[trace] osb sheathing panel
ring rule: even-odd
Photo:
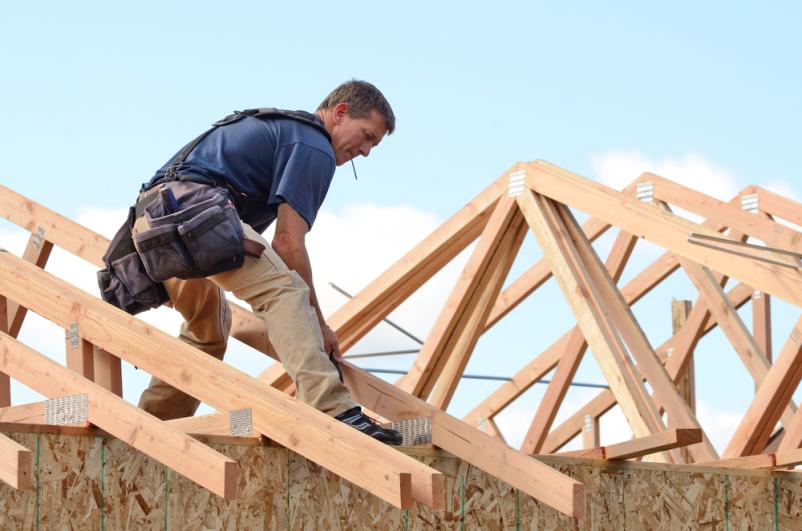
[[[754,471],[731,471],[639,463],[611,464],[549,457],[544,461],[586,485],[586,519],[574,522],[495,478],[447,454],[424,449],[406,451],[446,475],[445,510],[433,510],[416,504],[408,511],[400,511],[288,450],[273,446],[210,445],[240,463],[240,497],[228,503],[117,440],[109,438],[41,433],[11,433],[7,434],[36,453],[38,439],[38,478],[32,491],[20,492],[4,485],[0,489],[0,529],[37,529],[50,529],[100,530],[102,521],[103,529],[259,530],[264,529],[461,529],[501,530],[506,529],[666,529],[775,529],[775,509],[780,530],[802,529],[802,474]]]

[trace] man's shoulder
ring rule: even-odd
[[[275,117],[265,121],[270,126],[274,127],[277,133],[278,145],[279,148],[300,144],[320,151],[333,159],[334,155],[331,145],[327,137],[315,126],[287,117]]]

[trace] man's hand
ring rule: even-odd
[[[331,355],[339,362],[343,361],[343,359],[339,349],[339,341],[334,331],[326,324],[322,324],[321,329],[324,345],[324,350],[326,353]]]

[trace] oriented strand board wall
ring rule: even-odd
[[[802,474],[734,471],[628,462],[614,466],[553,457],[543,460],[584,483],[587,489],[587,517],[579,522],[570,520],[472,466],[446,454],[424,449],[406,451],[447,474],[446,510],[436,511],[416,505],[408,512],[396,509],[283,448],[272,446],[211,445],[240,463],[241,497],[227,503],[115,439],[46,433],[7,433],[11,437],[34,451],[35,489],[24,493],[0,486],[0,529],[36,529],[37,519],[40,529],[101,529],[126,529],[174,529],[179,530],[234,529],[459,529],[463,522],[466,529],[726,529],[775,529],[802,529]]]

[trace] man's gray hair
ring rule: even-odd
[[[393,133],[395,126],[395,116],[390,105],[384,96],[375,86],[368,82],[360,80],[352,79],[341,84],[328,95],[319,105],[318,110],[329,109],[340,103],[345,103],[349,105],[348,111],[349,115],[355,118],[367,118],[373,110],[377,111],[384,119],[388,135]]]

